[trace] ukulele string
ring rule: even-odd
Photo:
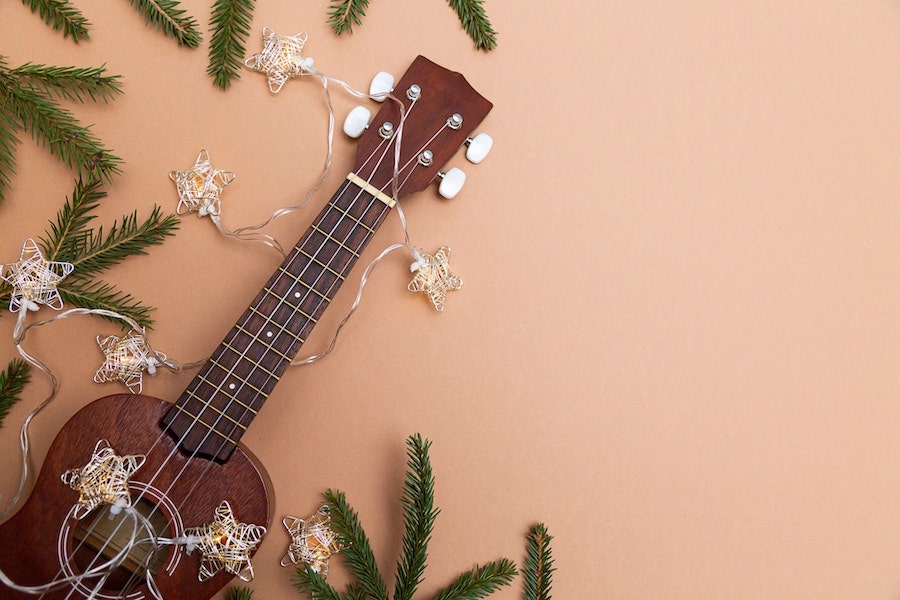
[[[213,423],[212,428],[208,430],[204,437],[204,443],[208,437],[212,432],[227,411],[233,401],[232,399],[226,406],[217,418],[215,423]],[[397,166],[396,168],[396,163],[399,162],[399,146],[400,136],[402,133],[402,127],[398,128],[396,140],[397,144],[396,145],[398,149],[396,153],[397,159],[395,161],[395,176],[391,178],[393,183],[396,187],[397,176],[396,175]],[[194,484],[189,491],[187,496],[185,496],[184,501],[189,497],[200,483],[203,477],[211,466],[211,462],[209,462],[201,475],[196,479]],[[328,101],[330,116],[329,139],[329,155],[331,148],[331,135],[333,131],[333,126],[330,125],[333,123],[333,109],[330,102],[330,97],[326,94],[327,101]],[[168,463],[171,458],[172,454],[170,454],[166,459],[161,466],[153,476],[150,481],[150,482],[154,481],[161,471],[164,466]],[[183,474],[186,464],[175,478],[170,486],[168,490],[166,490],[166,495],[170,491],[172,486]],[[200,421],[199,414],[193,422],[192,422],[185,435]],[[332,233],[343,220],[342,216],[338,221],[338,222],[332,230]],[[228,441],[223,439],[223,442],[219,449],[225,448],[224,447],[227,442]],[[397,101],[399,105],[400,103],[401,114],[403,114],[403,104]],[[336,255],[337,253],[328,261],[329,266]],[[326,162],[326,168],[330,161],[330,155]],[[357,198],[361,195],[362,189],[357,194]],[[405,119],[405,114],[401,119],[401,124]],[[215,391],[221,392],[221,386]],[[184,439],[184,435],[179,442],[180,444]],[[370,202],[370,206],[366,208],[367,212],[372,204]],[[346,90],[347,86],[341,82]],[[155,511],[157,507],[154,505],[153,511]],[[194,458],[195,456],[194,454],[189,458]],[[323,78],[323,82],[328,81]],[[405,228],[405,219],[404,221],[404,230]],[[324,248],[324,240],[322,245]],[[317,188],[320,184],[314,187]],[[232,432],[235,430],[232,428]],[[321,301],[320,304],[321,307]]]

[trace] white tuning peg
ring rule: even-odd
[[[492,148],[493,140],[491,136],[485,133],[481,133],[473,138],[468,138],[466,141],[467,146],[466,157],[471,163],[478,164],[488,155]]]
[[[355,106],[348,114],[343,123],[343,130],[345,134],[352,138],[357,138],[361,136],[363,132],[367,127],[371,116],[371,112],[363,106]]]
[[[380,71],[374,76],[369,89],[369,93],[375,101],[383,102],[387,99],[387,95],[393,90],[395,80],[392,74],[384,71]]]
[[[466,180],[466,175],[461,169],[453,167],[445,173],[438,173],[441,180],[439,187],[439,194],[446,199],[453,199],[459,192],[463,186]]]

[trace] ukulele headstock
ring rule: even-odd
[[[394,87],[391,99],[386,100],[360,138],[353,170],[356,175],[389,196],[394,194],[392,182],[396,166],[398,199],[422,190],[437,178],[442,168],[466,141],[492,108],[492,104],[475,90],[462,75],[440,66],[419,55]],[[395,155],[399,139],[399,160]],[[403,104],[402,112],[398,101]]]

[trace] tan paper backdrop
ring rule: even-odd
[[[429,190],[406,203],[413,242],[432,250],[448,243],[465,286],[449,296],[443,315],[406,290],[408,261],[394,254],[376,269],[361,304],[330,358],[288,374],[243,440],[266,464],[275,486],[276,514],[310,515],[327,487],[343,489],[360,514],[382,569],[391,579],[402,536],[400,505],[406,436],[417,431],[431,439],[439,508],[422,598],[474,564],[506,556],[521,562],[528,525],[544,520],[554,537],[556,598],[900,598],[900,381],[900,266],[896,233],[900,224],[900,5],[894,2],[508,2],[488,0],[486,8],[500,36],[496,52],[477,53],[445,1],[372,0],[365,23],[351,36],[335,37],[326,27],[326,1],[259,0],[247,51],[257,52],[264,25],[283,33],[310,32],[306,52],[321,70],[363,88],[378,69],[400,73],[418,53],[460,72],[496,106],[482,127],[496,139],[495,152],[479,167],[467,166],[468,187],[451,203]],[[214,88],[205,73],[207,46],[186,50],[146,26],[125,0],[74,0],[92,22],[91,40],[77,45],[50,30],[20,2],[0,3],[0,52],[11,64],[101,65],[122,76],[125,95],[109,105],[74,105],[72,110],[126,161],[99,213],[103,222],[157,203],[172,212],[178,199],[167,172],[190,167],[201,147],[209,150],[215,165],[238,174],[223,196],[223,220],[229,228],[258,222],[278,207],[296,202],[318,173],[324,156],[327,113],[314,80],[294,80],[273,97],[262,75],[246,71],[228,93]],[[109,272],[107,279],[157,308],[152,343],[174,358],[192,361],[209,354],[279,260],[265,247],[222,239],[209,221],[190,215],[166,244]],[[61,395],[32,427],[35,455],[40,460],[63,422],[90,400],[122,388],[90,382],[102,359],[93,338],[117,330],[99,319],[72,319],[36,331],[26,344],[60,375]],[[16,261],[24,237],[38,237],[72,188],[73,173],[23,135],[10,194],[0,206],[0,262]],[[254,561],[259,600],[296,599],[288,570],[277,566],[288,539],[276,522]],[[0,431],[3,500],[9,500],[18,477],[16,430],[49,388],[38,376]],[[290,245],[350,168],[353,144],[338,136],[332,176],[306,210],[278,222],[270,231]],[[303,352],[321,351],[355,295],[356,279],[345,287]],[[145,392],[174,401],[192,375],[163,373],[146,383]],[[362,258],[362,266],[402,235],[393,216]],[[0,359],[12,359],[12,315],[0,319]],[[183,0],[208,37],[209,0]],[[337,94],[340,119],[356,101]],[[522,597],[519,580],[497,599]]]

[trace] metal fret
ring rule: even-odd
[[[186,392],[194,398],[201,401],[204,410],[210,409],[215,412],[224,417],[242,429],[246,430],[247,426],[242,424],[226,413],[220,410],[212,404],[205,401],[193,392]],[[209,428],[215,429],[216,425],[210,425]]]
[[[375,230],[370,227],[355,217],[345,210],[340,208],[332,201],[331,201],[326,205],[331,207],[335,210],[340,213],[344,216],[350,219],[355,223],[369,231],[369,233],[375,234]]]
[[[249,405],[241,401],[237,395],[229,393],[224,390],[219,390],[219,392],[238,404],[245,410],[255,415],[259,412]],[[197,375],[197,378],[215,389],[221,388],[220,386],[209,381],[202,373]],[[241,380],[242,384],[249,386],[257,393],[261,395],[265,394],[246,380]],[[186,392],[198,399],[202,399],[192,392]]]
[[[192,422],[200,423],[206,427],[211,432],[215,433],[234,445],[238,444],[228,436],[217,430],[212,426],[202,421],[199,416],[193,414],[179,404],[175,404],[173,407],[182,413],[187,415],[192,418]]]
[[[299,253],[309,259],[316,264],[322,267],[337,277],[342,281],[346,278],[326,264],[320,261],[312,255],[307,252],[301,248],[298,248]]]
[[[343,243],[338,240],[315,225],[314,224],[311,228],[325,236],[327,239],[332,241],[358,259],[359,255],[355,251],[348,247]]]
[[[306,312],[299,308],[299,306],[292,303],[287,299],[269,289],[268,287],[263,287],[264,292],[275,297],[279,299],[280,302],[289,306],[295,311],[299,313],[314,323],[317,323],[317,319],[306,313]]]

